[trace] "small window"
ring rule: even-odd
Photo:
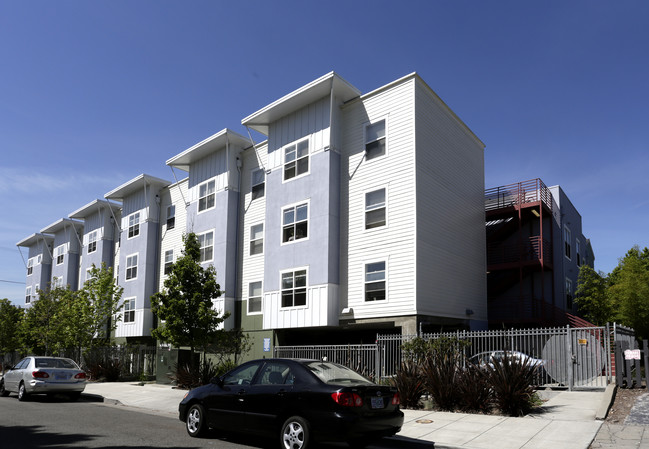
[[[386,265],[385,261],[382,261],[365,264],[365,301],[377,301],[386,299]]]
[[[295,144],[289,146],[284,149],[284,181],[306,174],[309,170],[309,149],[308,138]]]
[[[64,261],[65,249],[65,245],[61,245],[57,247],[56,246],[54,253],[55,258],[56,260],[56,264],[59,265],[63,263]]]
[[[248,306],[248,314],[257,314],[262,312],[262,282],[260,281],[249,283]]]
[[[165,251],[164,272],[165,275],[168,275],[171,271],[173,264],[173,249]]]
[[[564,227],[564,250],[565,256],[569,259],[571,259],[571,232],[569,228],[568,227]]]
[[[140,221],[140,214],[141,213],[137,212],[135,213],[130,215],[129,218],[128,234],[128,238],[132,238],[135,237],[139,235]]]
[[[28,258],[27,269],[27,274],[28,276],[32,274],[33,273],[34,259],[35,258],[30,258],[29,260]]]
[[[128,256],[126,260],[126,280],[129,280],[137,278],[138,255],[136,254],[137,255]]]
[[[375,123],[367,125],[365,129],[365,157],[367,161],[385,155],[386,151],[385,126],[385,120],[381,120]]]
[[[296,206],[292,206],[283,210],[283,225],[282,242],[284,243],[307,238],[308,234],[308,204],[304,203]]]
[[[212,261],[213,257],[213,232],[211,231],[197,236],[199,242],[200,248],[200,262]]]
[[[579,238],[578,240],[577,238],[575,243],[576,249],[576,260],[577,266],[581,266],[583,262],[582,260],[581,251],[581,246]]]
[[[93,279],[92,272],[92,268],[87,268],[86,271],[85,280],[86,282],[91,280]]]
[[[32,295],[32,287],[30,286],[26,288],[25,299],[25,303],[27,304],[31,303]]]
[[[175,205],[169,205],[171,206],[167,206],[167,215],[166,224],[167,230],[173,229],[175,226]]]
[[[263,197],[265,193],[265,172],[261,169],[256,169],[252,171],[252,200]]]
[[[386,225],[386,192],[385,188],[365,193],[365,228],[369,229]]]
[[[263,224],[258,224],[250,227],[250,255],[254,255],[263,254],[263,241],[264,233]]]
[[[306,306],[306,300],[307,272],[306,270],[298,270],[296,271],[282,273],[281,277],[282,277],[281,281],[282,307]]]
[[[565,287],[566,291],[565,290],[566,298],[566,309],[571,310],[573,306],[573,295],[572,280],[568,279],[566,279]]]
[[[269,362],[264,365],[263,370],[257,378],[257,384],[262,385],[274,385],[293,384],[294,376],[287,364],[280,362]]]
[[[124,323],[130,323],[135,322],[135,298],[129,298],[124,300],[124,307],[123,311]]]
[[[63,282],[62,277],[60,277],[54,276],[52,282],[52,289],[61,288],[63,287]]]
[[[97,231],[92,231],[92,232],[88,234],[88,243],[87,252],[90,253],[95,252],[97,248]]]
[[[199,212],[215,207],[215,181],[213,180],[208,182],[204,183],[199,186],[199,199],[198,210]]]
[[[262,363],[261,361],[255,361],[243,365],[228,373],[223,377],[223,385],[250,385],[255,375]]]

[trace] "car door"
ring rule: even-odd
[[[30,358],[21,359],[17,364],[4,374],[5,390],[13,392],[17,392],[19,383],[22,378],[22,370],[26,368],[29,364]]]
[[[295,376],[291,369],[289,364],[281,361],[270,361],[265,363],[263,367],[248,390],[243,402],[245,413],[245,428],[254,429],[259,434],[273,435],[281,424],[279,421],[292,400]]]
[[[205,403],[208,409],[208,418],[212,426],[217,428],[231,430],[242,430],[244,423],[244,399],[248,389],[249,389],[256,374],[263,362],[261,361],[253,361],[244,364],[224,375],[221,383],[214,392],[205,399]]]

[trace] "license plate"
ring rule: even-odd
[[[55,374],[54,379],[57,380],[66,380],[68,379],[68,375],[66,374]]]
[[[374,409],[380,409],[384,408],[384,402],[383,397],[377,397],[373,396],[372,398],[371,396],[371,408]]]

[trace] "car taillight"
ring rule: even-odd
[[[35,378],[48,378],[49,376],[49,374],[45,372],[37,371],[33,371],[32,373],[32,377]]]
[[[394,405],[399,405],[400,403],[400,398],[399,393],[395,393],[392,399],[391,404]]]
[[[76,379],[86,379],[86,377],[87,377],[85,372],[82,372],[77,374],[73,377]]]
[[[331,394],[333,400],[340,405],[347,407],[361,407],[363,404],[363,399],[358,394],[349,392],[336,392]]]

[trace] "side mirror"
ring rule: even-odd
[[[222,388],[224,384],[223,379],[220,377],[215,377],[210,380],[211,383],[216,385]]]

